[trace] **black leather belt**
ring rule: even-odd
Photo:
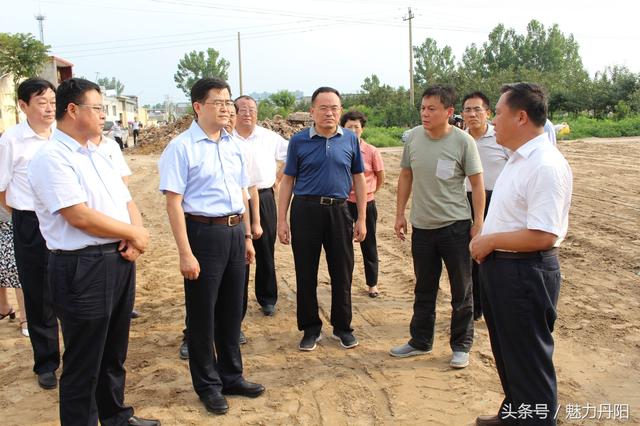
[[[237,225],[242,222],[243,214],[237,214],[219,217],[212,217],[196,215],[185,213],[185,218],[199,223],[210,224],[219,224],[226,225],[232,227]]]
[[[307,201],[309,201],[323,205],[331,206],[336,205],[342,205],[347,200],[342,198],[336,198],[320,196],[301,195],[295,197]]]
[[[51,253],[58,255],[91,255],[108,254],[117,253],[118,251],[119,242],[114,243],[110,243],[101,245],[88,246],[80,249],[74,250],[51,250]]]
[[[555,247],[548,250],[543,251],[525,252],[512,252],[496,251],[492,252],[489,256],[495,259],[533,259],[537,258],[546,257],[556,256],[558,253],[558,249],[559,248]]]
[[[273,188],[271,187],[266,187],[268,188],[264,188],[258,189],[258,193],[262,193],[268,191],[273,191]]]

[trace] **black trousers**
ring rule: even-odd
[[[239,338],[242,310],[242,298],[245,273],[245,244],[243,223],[233,227],[216,224],[204,224],[187,219],[186,223],[189,242],[194,255],[199,263],[201,272],[197,280],[184,280],[185,297],[187,316],[189,363],[193,386],[198,396],[203,397],[223,387],[235,385],[242,377],[243,366],[239,344]]]
[[[98,424],[98,418],[102,425],[124,425],[133,414],[133,408],[124,405],[124,395],[126,371],[124,367],[128,346],[130,316],[135,296],[135,264],[124,259],[116,252],[105,254],[89,254],[72,255],[51,253],[49,260],[49,273],[56,314],[60,320],[65,348],[63,356],[63,369],[60,381],[60,419],[63,426],[72,425],[85,426]]]
[[[135,129],[133,130],[134,146],[137,144],[137,140],[139,136],[139,132],[141,132],[137,129]]]
[[[116,137],[114,136],[115,141],[117,142],[121,150],[125,149],[124,148],[124,146],[123,141],[121,137]]]
[[[435,308],[443,260],[447,269],[451,290],[452,304],[450,346],[453,351],[469,352],[473,342],[473,302],[471,278],[471,259],[468,246],[470,241],[470,220],[462,220],[442,228],[430,230],[413,228],[412,239],[412,253],[416,282],[413,315],[410,325],[411,338],[409,344],[417,349],[428,350],[432,349],[435,326],[436,310]]]
[[[277,284],[274,255],[277,228],[276,205],[272,188],[268,188],[259,190],[259,211],[263,235],[258,239],[253,241],[253,245],[256,253],[255,258],[256,263],[255,282],[254,281],[256,299],[261,306],[270,305],[275,305],[277,302]],[[242,318],[244,319],[247,310],[248,300],[248,293],[250,266],[247,263],[245,281]]]
[[[328,269],[331,281],[331,325],[337,330],[351,332],[352,309],[351,302],[351,285],[354,262],[353,245],[353,223],[345,203],[337,205],[322,205],[318,202],[304,199],[300,197],[293,198],[290,217],[291,225],[292,247],[296,273],[297,295],[297,314],[298,330],[319,333],[322,327],[322,322],[318,314],[317,279],[321,249],[325,250]]]
[[[501,417],[518,423],[507,414],[517,412],[523,404],[535,408],[537,404],[548,409],[549,415],[544,419],[536,416],[520,423],[533,424],[555,425],[556,421],[553,417],[557,408],[557,386],[553,359],[554,344],[552,333],[557,315],[556,310],[561,281],[560,269],[557,255],[541,255],[531,259],[500,259],[494,251],[480,266],[481,282],[483,286],[483,308],[497,369],[505,396],[500,412]]]
[[[58,323],[55,315],[53,303],[47,277],[47,266],[49,253],[46,247],[46,243],[40,231],[37,217],[34,211],[22,211],[14,209],[12,215],[15,255],[19,278],[23,289],[29,334],[34,356],[34,365],[33,369],[36,374],[55,371],[59,367],[60,361],[60,356],[58,332]]]
[[[482,316],[481,295],[482,287],[479,281],[479,271],[478,266],[479,266],[476,262],[472,262],[472,277],[473,289],[474,311],[474,319],[478,319]],[[492,194],[492,190],[485,190],[485,203],[484,218],[486,218],[491,199]],[[472,198],[472,192],[467,192],[467,196],[471,210],[471,218],[474,219],[474,212]]]
[[[364,264],[365,276],[367,285],[371,287],[376,286],[378,282],[378,256],[376,236],[377,210],[375,200],[367,202],[366,209],[366,228],[367,232],[365,240],[360,243]],[[358,216],[356,203],[348,202],[349,211],[354,222],[357,221]]]

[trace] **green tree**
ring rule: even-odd
[[[296,102],[296,98],[294,93],[287,90],[282,90],[277,92],[270,95],[269,99],[278,109],[278,114],[285,116],[289,114],[292,110]]]
[[[455,59],[450,46],[446,46],[442,49],[438,48],[437,42],[434,39],[428,38],[420,46],[414,47],[415,68],[414,77],[416,86],[425,86],[437,83],[444,84],[452,84],[455,71]]]
[[[48,52],[51,46],[45,45],[30,34],[20,33],[13,34],[5,33],[0,33],[0,74],[4,74],[11,73],[15,89],[14,94],[16,122],[19,118],[17,104],[18,104],[17,93],[17,88],[21,80],[31,77],[35,77],[42,69],[48,57]]]
[[[191,88],[198,79],[206,77],[211,78],[218,78],[226,81],[228,78],[228,71],[230,64],[227,60],[221,57],[219,52],[212,48],[208,48],[206,52],[200,51],[192,51],[184,55],[183,59],[179,60],[177,72],[173,75],[176,86],[184,92],[186,97],[189,98]]]
[[[107,77],[98,78],[96,82],[98,85],[103,87],[108,90],[115,90],[117,95],[120,96],[124,91],[125,85],[119,80],[114,77],[110,79]]]

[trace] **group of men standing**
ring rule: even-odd
[[[190,96],[196,118],[189,128],[169,143],[159,160],[160,182],[184,280],[189,365],[194,389],[208,411],[222,415],[228,411],[227,395],[259,397],[266,388],[243,378],[241,323],[247,311],[249,264],[256,260],[255,295],[265,316],[276,314],[277,283],[274,259],[275,238],[292,246],[297,282],[297,325],[302,334],[298,349],[312,352],[321,337],[322,322],[318,313],[317,278],[320,254],[324,247],[331,281],[331,334],[346,349],[359,345],[352,328],[351,287],[354,262],[353,243],[366,241],[370,208],[360,136],[339,125],[343,110],[339,91],[322,86],[312,94],[312,126],[294,135],[289,142],[257,124],[257,101],[244,95],[233,101],[227,82],[204,77],[193,85]],[[436,301],[442,264],[447,268],[451,290],[451,367],[466,368],[473,339],[473,321],[484,315],[505,396],[498,415],[478,417],[476,425],[501,424],[521,405],[547,407],[548,416],[529,420],[553,425],[557,400],[552,333],[560,282],[557,249],[567,231],[572,177],[567,162],[546,136],[547,100],[540,86],[521,83],[503,86],[493,127],[488,122],[490,102],[481,92],[471,93],[462,100],[467,132],[449,125],[456,100],[454,89],[444,86],[427,87],[421,100],[421,125],[408,132],[398,180],[395,233],[403,241],[409,232],[405,212],[411,193],[411,246],[416,282],[409,342],[389,350],[394,358],[428,354],[433,346]],[[70,79],[56,88],[39,79],[26,81],[20,105],[29,120],[2,136],[0,160],[12,168],[0,176],[1,203],[13,212],[17,262],[24,289],[38,381],[43,388],[55,387],[59,356],[56,315],[61,322],[65,348],[60,386],[60,416],[62,424],[158,425],[160,421],[137,418],[124,402],[125,361],[135,288],[135,260],[146,250],[149,234],[113,159],[99,149],[104,117],[100,87],[84,79]],[[377,260],[366,280],[377,282]],[[235,116],[235,127],[224,129]]]

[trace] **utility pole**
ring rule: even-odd
[[[40,41],[44,44],[43,26],[43,22],[46,18],[46,16],[41,13],[40,13],[36,15],[35,14],[35,18],[38,22],[39,26],[40,37]]]
[[[242,72],[241,45],[240,32],[237,33],[238,49],[238,54],[239,74],[239,88],[240,96],[244,95],[243,94],[243,87]]]
[[[407,16],[402,18],[404,21],[408,21],[409,27],[409,63],[410,85],[410,102],[412,108],[415,104],[414,93],[413,57],[412,34],[412,19],[416,16],[412,12],[409,6]]]

